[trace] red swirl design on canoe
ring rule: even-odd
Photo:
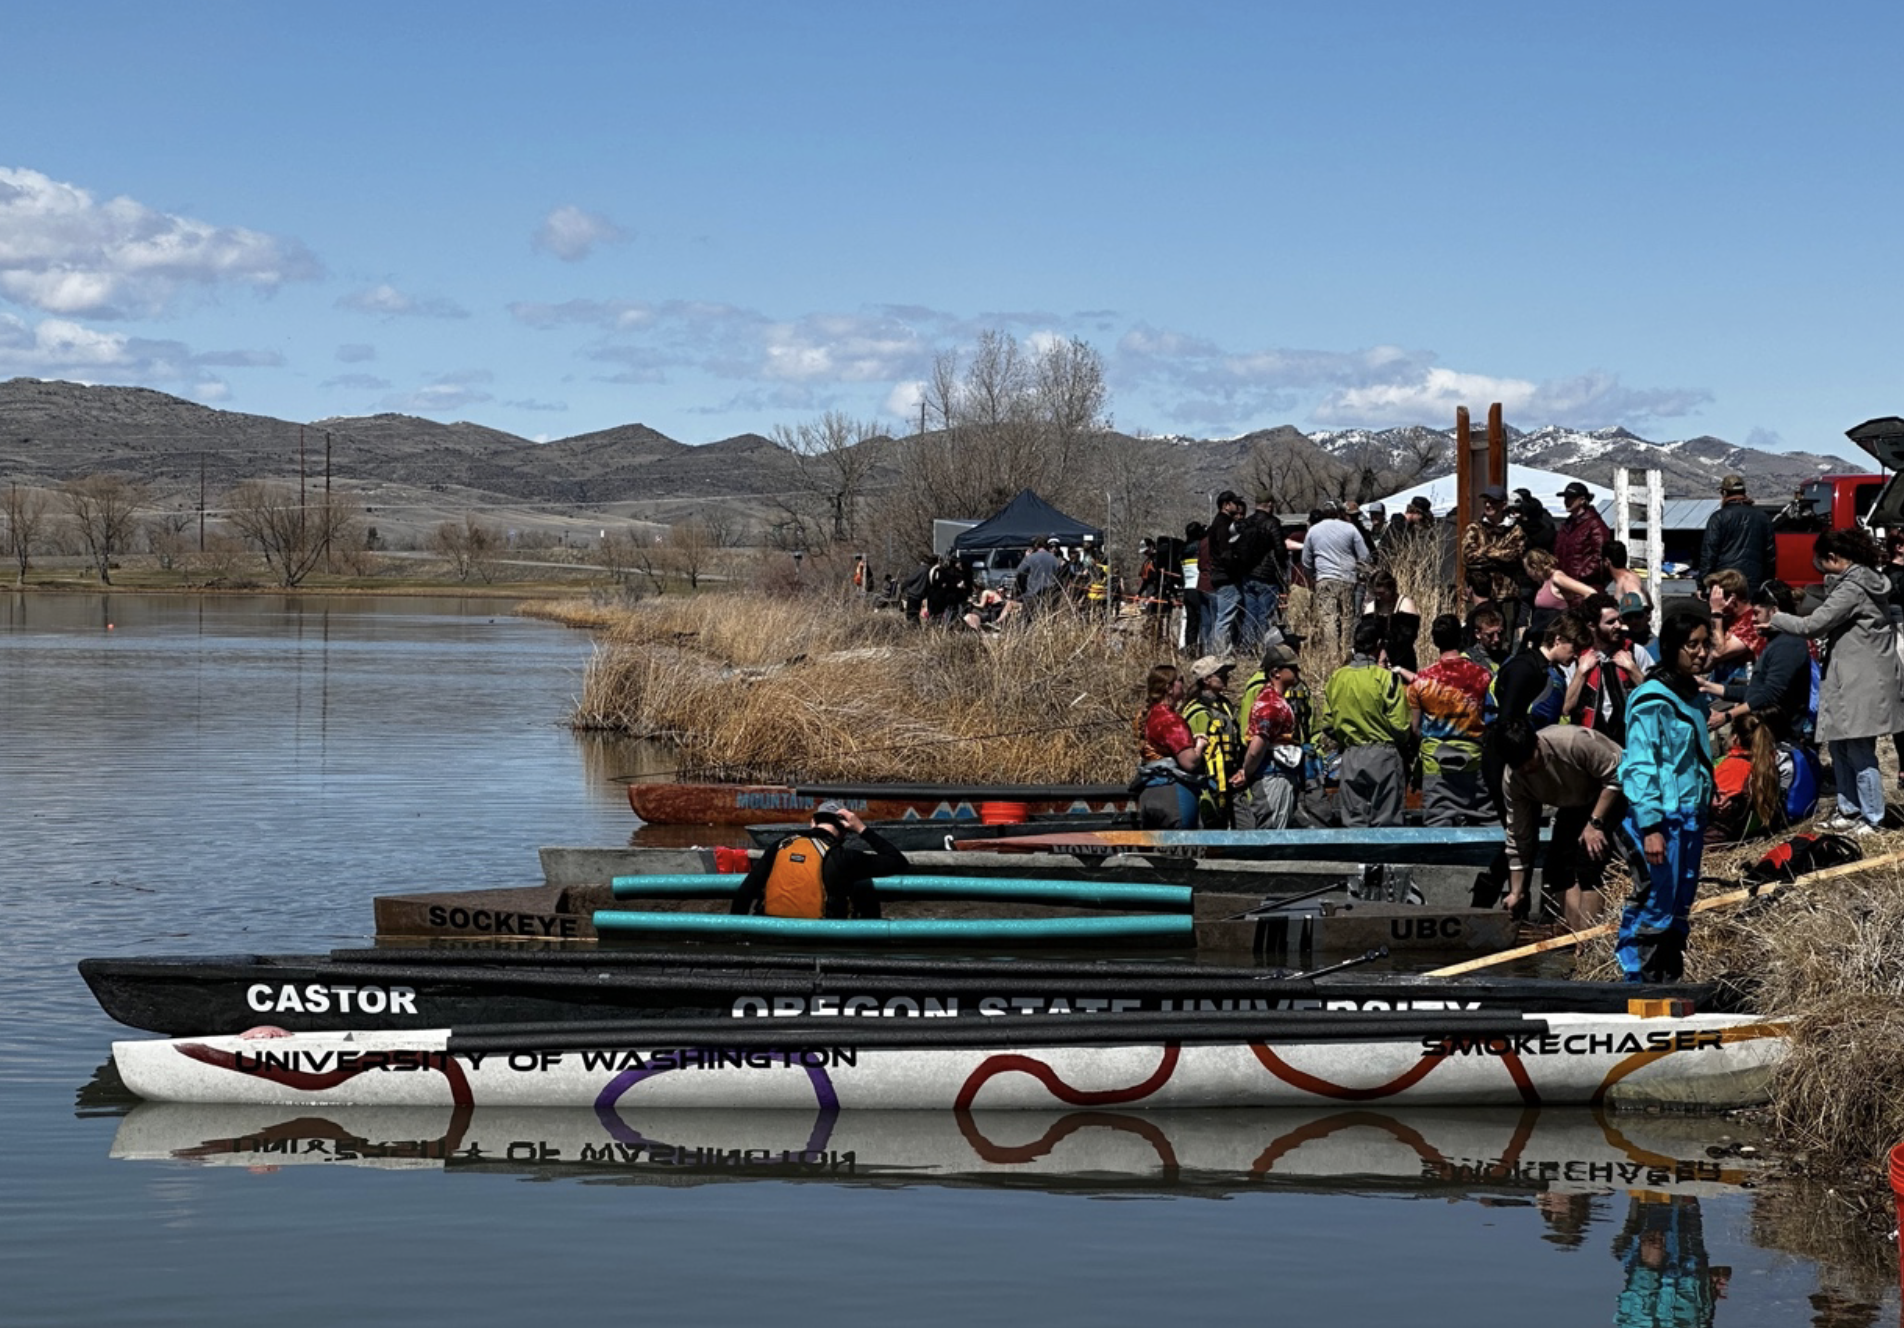
[[[1035,1058],[1015,1053],[987,1057],[970,1075],[955,1098],[954,1110],[960,1112],[969,1111],[981,1087],[999,1074],[1024,1073],[1038,1080],[1054,1097],[1071,1106],[1096,1106],[1119,1105],[1142,1100],[1164,1085],[1175,1071],[1180,1055],[1180,1045],[1166,1042],[1158,1068],[1142,1083],[1128,1088],[1103,1090],[1078,1089],[1063,1081],[1049,1065]]]
[[[179,1043],[175,1049],[187,1057],[213,1067],[265,1080],[302,1092],[325,1091],[336,1087],[361,1074],[386,1068],[378,1065],[357,1065],[346,1069],[318,1072],[293,1070],[275,1067],[240,1067],[236,1054],[199,1043]],[[460,1107],[473,1106],[473,1096],[462,1066],[450,1052],[417,1052],[427,1067],[442,1072],[450,1084],[453,1105]]]
[[[1250,1049],[1267,1071],[1287,1084],[1318,1096],[1345,1101],[1373,1101],[1398,1095],[1422,1080],[1449,1057],[1443,1056],[1425,1056],[1387,1083],[1366,1088],[1355,1088],[1337,1084],[1297,1069],[1280,1058],[1264,1043],[1250,1042]],[[1540,1098],[1524,1065],[1517,1054],[1506,1052],[1496,1058],[1501,1062],[1516,1085],[1525,1104],[1538,1106]]]

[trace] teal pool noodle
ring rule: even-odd
[[[628,932],[705,939],[761,939],[854,942],[954,941],[975,944],[998,944],[1096,939],[1168,939],[1191,945],[1194,934],[1191,916],[1162,914],[1135,916],[1020,919],[807,919],[746,915],[602,910],[592,916],[598,933]]]
[[[954,899],[1136,909],[1190,910],[1192,893],[1190,886],[1013,878],[992,878],[902,874],[873,880],[875,891],[886,899]],[[670,874],[614,877],[611,885],[616,899],[663,898],[731,898],[744,878],[736,874]]]

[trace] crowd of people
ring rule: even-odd
[[[992,583],[966,558],[952,551],[922,565],[900,586],[890,576],[881,602],[898,602],[908,621],[941,627],[997,630],[1012,622],[1026,622],[1057,607],[1105,613],[1115,604],[1119,588],[1113,568],[1094,535],[1084,534],[1070,547],[1056,534],[1032,540],[1006,579]]]
[[[1429,625],[1430,661],[1416,659],[1420,615],[1390,573],[1397,551],[1434,521],[1424,502],[1389,526],[1338,506],[1315,512],[1300,541],[1282,534],[1271,503],[1250,512],[1228,492],[1183,573],[1186,602],[1198,595],[1195,663],[1153,667],[1136,725],[1138,801],[1145,825],[1160,827],[1398,826],[1412,787],[1427,826],[1502,824],[1505,851],[1490,886],[1501,905],[1523,916],[1533,907],[1532,871],[1542,823],[1551,823],[1542,876],[1548,910],[1579,929],[1602,913],[1609,870],[1629,875],[1616,953],[1630,979],[1667,982],[1681,975],[1688,918],[1706,845],[1777,831],[1813,814],[1828,761],[1837,804],[1821,826],[1856,838],[1876,833],[1887,811],[1877,743],[1890,734],[1904,760],[1904,670],[1895,623],[1904,615],[1904,539],[1881,551],[1861,528],[1818,531],[1812,561],[1823,582],[1809,607],[1781,580],[1741,479],[1728,475],[1704,552],[1699,596],[1665,604],[1654,641],[1654,608],[1582,484],[1563,489],[1559,521],[1528,491],[1483,490],[1479,517],[1460,534],[1467,612],[1438,614]],[[1274,608],[1252,619],[1251,595],[1274,607],[1290,585],[1307,581],[1314,626],[1305,638],[1288,631]],[[1261,661],[1237,687],[1236,654]],[[1318,697],[1304,680],[1303,659],[1324,682]]]

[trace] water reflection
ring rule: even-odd
[[[1761,1173],[1755,1160],[1708,1156],[1709,1122],[1669,1116],[1613,1116],[1593,1110],[1387,1109],[981,1112],[702,1111],[642,1107],[625,1098],[589,1109],[282,1107],[140,1103],[120,1124],[111,1155],[124,1160],[233,1164],[431,1164],[449,1170],[502,1167],[544,1178],[579,1175],[677,1184],[766,1178],[941,1185],[981,1184],[1072,1191],[1218,1193],[1259,1189],[1422,1193],[1495,1202],[1517,1195],[1557,1201],[1584,1230],[1591,1197],[1633,1191],[1680,1198],[1740,1192]]]
[[[1616,1322],[1626,1328],[1681,1328],[1686,1325],[1711,1325],[1717,1300],[1723,1298],[1731,1276],[1730,1267],[1712,1267],[1708,1257],[1701,1211],[1696,1197],[1641,1192],[1629,1198],[1625,1223],[1611,1245],[1625,1272],[1625,1284],[1619,1298]]]

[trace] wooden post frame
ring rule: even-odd
[[[1462,537],[1469,525],[1479,518],[1480,490],[1489,485],[1505,486],[1507,471],[1505,435],[1501,403],[1490,404],[1485,438],[1477,441],[1473,435],[1469,410],[1464,406],[1456,407],[1455,454],[1456,497],[1454,516],[1456,548],[1456,584],[1465,590],[1468,576],[1462,549]]]

